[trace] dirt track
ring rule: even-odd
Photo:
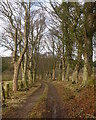
[[[46,102],[46,113],[44,117],[45,118],[67,118],[67,113],[66,109],[62,105],[60,98],[56,90],[56,88],[52,85],[53,84],[48,82],[47,85],[48,83],[48,96]],[[45,84],[43,83],[40,88],[33,93],[29,96],[28,97],[25,103],[24,103],[20,106],[18,108],[14,108],[9,111],[5,114],[4,114],[3,118],[28,118],[29,113],[33,110],[32,109],[39,98],[42,94],[44,90],[45,86]]]

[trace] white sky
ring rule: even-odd
[[[6,50],[6,49],[0,47],[0,56],[4,56],[4,57],[11,56],[11,51],[10,50]],[[5,50],[6,50],[6,51]]]

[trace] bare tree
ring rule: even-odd
[[[12,39],[12,41],[14,45],[12,53],[14,67],[14,71],[13,86],[13,90],[14,92],[17,91],[18,87],[18,77],[21,64],[22,61],[25,53],[26,52],[27,44],[28,44],[27,31],[28,15],[28,10],[26,5],[23,0],[23,2],[16,3],[15,1],[14,6],[13,6],[12,2],[8,2],[9,1],[7,0],[7,2],[5,2],[4,1],[0,3],[0,9],[2,16],[6,18],[7,19],[11,29],[10,35]],[[21,38],[19,41],[18,35],[19,31],[20,33],[23,31],[20,31],[18,20],[20,16],[21,17],[17,8],[19,7],[20,9],[21,5],[23,7],[25,11],[25,16],[24,14],[25,19],[24,24],[24,40],[22,39],[24,42],[23,41],[24,45],[24,46],[20,55],[18,55],[18,45],[20,44],[21,40]],[[7,41],[9,41],[8,39]]]

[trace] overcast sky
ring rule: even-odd
[[[1,47],[0,47],[0,56],[10,56],[11,55],[11,51],[10,50],[7,50]],[[48,5],[48,2],[49,0],[31,0],[32,2],[43,2],[43,3]],[[3,21],[0,20],[0,34],[2,33],[2,28],[1,27],[3,25],[4,26],[5,23]],[[96,48],[94,49],[94,52],[93,52],[93,61],[96,60]],[[62,0],[55,0],[55,1],[58,1],[59,2],[60,1],[61,2]],[[68,0],[73,2],[73,0]],[[80,1],[83,1],[83,0],[80,0]],[[53,2],[54,0],[52,0]],[[95,1],[95,0],[92,0]],[[0,39],[2,39],[0,38]],[[2,1],[2,0],[1,0]],[[10,0],[9,1],[10,1]],[[11,0],[12,1],[12,0]],[[14,1],[15,1],[15,0]],[[64,0],[63,0],[64,1]],[[75,0],[76,1],[76,0]],[[88,1],[88,0],[87,1]],[[90,1],[90,0],[89,0]],[[50,6],[49,6],[50,7]],[[1,35],[0,35],[1,36]]]

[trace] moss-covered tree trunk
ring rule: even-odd
[[[30,84],[32,84],[32,62],[30,60],[29,64],[28,77]]]
[[[27,50],[24,57],[24,66],[23,75],[23,79],[22,79],[24,83],[26,89],[28,87],[27,82],[27,65],[28,59]]]
[[[87,2],[89,3],[85,3],[84,6],[84,43],[85,47],[84,54],[84,62],[83,77],[83,82],[85,83],[91,76],[93,72],[92,65],[93,48],[92,44],[92,40],[93,36],[96,31],[96,11],[94,11],[96,8],[96,2]]]
[[[22,82],[24,78],[24,61],[22,61],[21,65],[22,77]]]
[[[65,77],[67,81],[69,80],[69,76],[70,68],[70,64],[68,62],[66,72],[66,76]]]
[[[92,38],[88,38],[86,35],[85,40],[85,45],[84,58],[84,62],[83,75],[83,82],[85,83],[91,76],[93,72],[92,65],[92,53],[93,55],[92,50],[93,52],[92,47]]]

